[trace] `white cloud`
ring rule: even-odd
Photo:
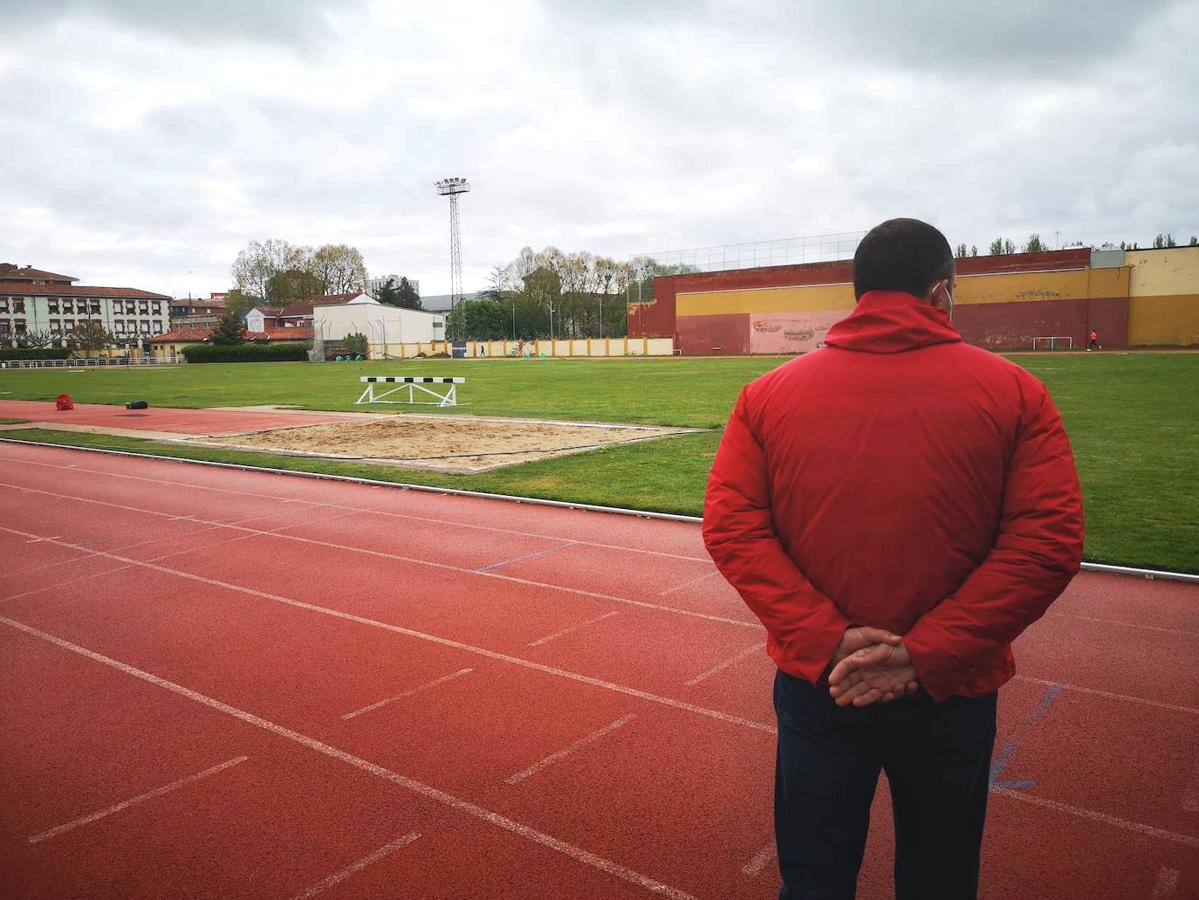
[[[194,294],[228,287],[228,265],[247,240],[279,237],[300,243],[349,242],[361,247],[371,270],[416,276],[429,294],[448,287],[447,211],[431,182],[448,174],[470,177],[475,190],[461,201],[468,288],[527,244],[626,256],[641,251],[861,229],[891,215],[923,215],[943,227],[951,241],[984,244],[1000,233],[1020,241],[1032,231],[1066,240],[1147,240],[1159,231],[1199,233],[1199,108],[1193,103],[1199,11],[1197,2],[1042,4],[1030,0],[965,7],[945,0],[837,5],[822,2],[684,3],[293,3],[220,0],[201,5],[151,0],[19,0],[6,13],[7,44],[0,49],[0,116],[9,124],[0,208],[0,258],[65,271],[88,280]]]

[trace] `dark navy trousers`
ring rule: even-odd
[[[779,728],[776,770],[775,819],[779,862],[783,883],[779,900],[853,900],[869,827],[870,811],[880,771],[886,772],[890,788],[896,839],[895,882],[897,900],[973,900],[977,895],[980,852],[986,812],[990,762],[996,733],[996,694],[975,698],[953,698],[936,704],[926,694],[866,707],[838,707],[829,695],[826,677],[817,686],[778,671],[773,691]]]

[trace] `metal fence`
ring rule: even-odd
[[[661,274],[679,272],[706,272],[842,260],[851,258],[866,231],[803,236],[776,240],[719,245],[681,250],[671,250],[635,255],[629,260],[637,267],[647,270],[647,274]]]
[[[181,364],[185,363],[185,359],[181,356],[165,358],[146,357],[128,358],[124,357],[81,359],[19,360],[0,360],[0,368],[67,368],[160,366]]]

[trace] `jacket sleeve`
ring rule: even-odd
[[[766,456],[748,421],[745,395],[742,391],[728,423],[710,473],[704,507],[703,534],[707,549],[723,576],[733,585],[801,676],[814,683],[819,680],[850,623],[824,594],[811,584],[781,546],[772,521]]]
[[[1008,466],[1001,519],[995,544],[983,563],[966,578],[957,592],[923,615],[904,638],[922,686],[938,702],[954,694],[978,663],[999,652],[1042,615],[1080,569],[1084,532],[1083,504],[1072,451],[1059,414],[1046,389],[1034,380],[1026,409]]]

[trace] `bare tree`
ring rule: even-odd
[[[362,255],[356,248],[343,244],[322,246],[312,253],[309,270],[320,284],[325,294],[340,294],[365,290],[367,275]]]
[[[99,321],[89,319],[77,323],[70,339],[70,343],[74,349],[81,350],[86,354],[101,350],[115,342],[114,336],[104,328]]]
[[[290,270],[307,270],[311,252],[307,247],[294,246],[284,240],[272,239],[263,242],[251,241],[238,255],[232,267],[231,272],[236,288],[246,294],[263,299],[267,299],[269,281],[280,273]]]

